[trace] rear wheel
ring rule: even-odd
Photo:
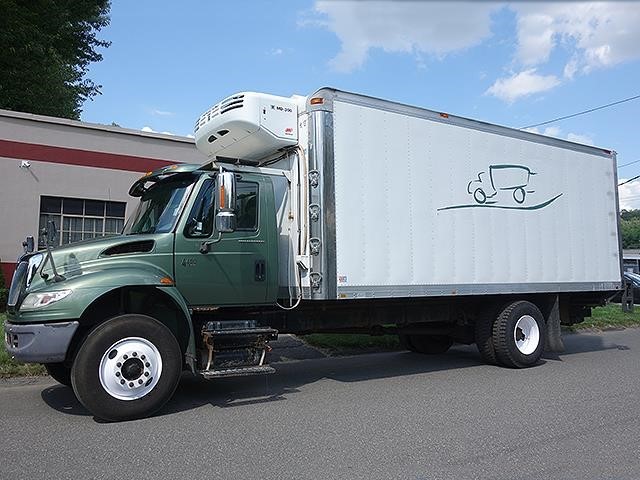
[[[398,336],[400,345],[403,349],[411,351],[415,351],[412,346],[409,339],[409,336],[404,334],[399,334]]]
[[[476,321],[475,328],[475,339],[477,348],[483,361],[489,364],[495,365],[498,363],[493,342],[493,326],[496,318],[495,313],[492,309],[481,312]]]
[[[72,386],[80,402],[95,416],[106,420],[115,421],[145,417],[160,409],[174,393],[182,368],[181,350],[174,335],[165,325],[148,316],[131,314],[112,318],[99,326],[91,332],[79,350],[71,371]]]
[[[71,386],[71,367],[67,366],[62,363],[52,363],[48,364],[44,364],[45,368],[50,376],[59,383],[66,386]]]
[[[401,345],[413,352],[425,354],[441,354],[446,352],[453,344],[453,339],[450,337],[442,335],[399,335]]]
[[[544,340],[546,336],[546,327],[543,316],[538,308],[532,303],[525,301],[517,301],[509,304],[500,312],[493,326],[493,344],[498,361],[505,366],[517,368],[524,368],[537,364],[541,357],[544,349]]]

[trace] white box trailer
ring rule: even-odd
[[[319,171],[319,188],[312,190],[311,201],[321,206],[323,223],[311,225],[311,235],[319,239],[320,250],[313,267],[322,274],[323,298],[368,298],[556,292],[607,291],[619,288],[621,279],[621,256],[619,232],[615,152],[340,91],[322,90],[312,96],[325,101],[310,113],[312,125],[309,145],[312,167]]]

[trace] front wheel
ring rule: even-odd
[[[80,402],[97,417],[111,421],[116,421],[140,418],[150,415],[161,408],[173,394],[177,386],[182,368],[181,350],[173,333],[163,324],[148,316],[132,314],[112,318],[99,326],[90,333],[78,352],[71,370],[71,380],[74,391]]]

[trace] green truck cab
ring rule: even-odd
[[[20,260],[10,288],[5,334],[8,352],[19,361],[44,363],[51,375],[62,383],[73,386],[81,402],[91,411],[103,418],[117,420],[136,417],[156,410],[172,395],[182,369],[214,371],[220,376],[242,373],[263,373],[273,371],[264,362],[266,342],[278,335],[274,329],[256,328],[255,322],[231,323],[226,331],[219,325],[200,322],[194,330],[194,311],[208,312],[221,307],[269,305],[275,303],[277,287],[277,253],[274,210],[273,189],[269,175],[246,173],[241,175],[204,169],[196,165],[173,165],[145,175],[131,187],[130,194],[140,197],[140,203],[126,225],[122,235],[76,243],[49,251],[24,254]],[[202,338],[211,339],[216,331],[223,340],[213,369],[208,346],[202,344]],[[197,341],[206,355],[198,356]],[[237,366],[252,367],[243,372]]]

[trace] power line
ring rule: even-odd
[[[640,160],[636,160],[622,165],[619,165],[617,168],[619,169],[633,164],[638,163],[640,162]]]
[[[630,101],[640,98],[640,95],[636,95],[631,97],[630,97],[617,101],[604,105],[593,108],[576,113],[560,117],[547,121],[535,124],[522,127],[520,129],[532,128],[545,125],[566,119],[589,113],[606,108]]]
[[[617,185],[620,186],[621,186],[629,183],[640,178],[640,175],[638,175],[634,177],[623,182]]]

